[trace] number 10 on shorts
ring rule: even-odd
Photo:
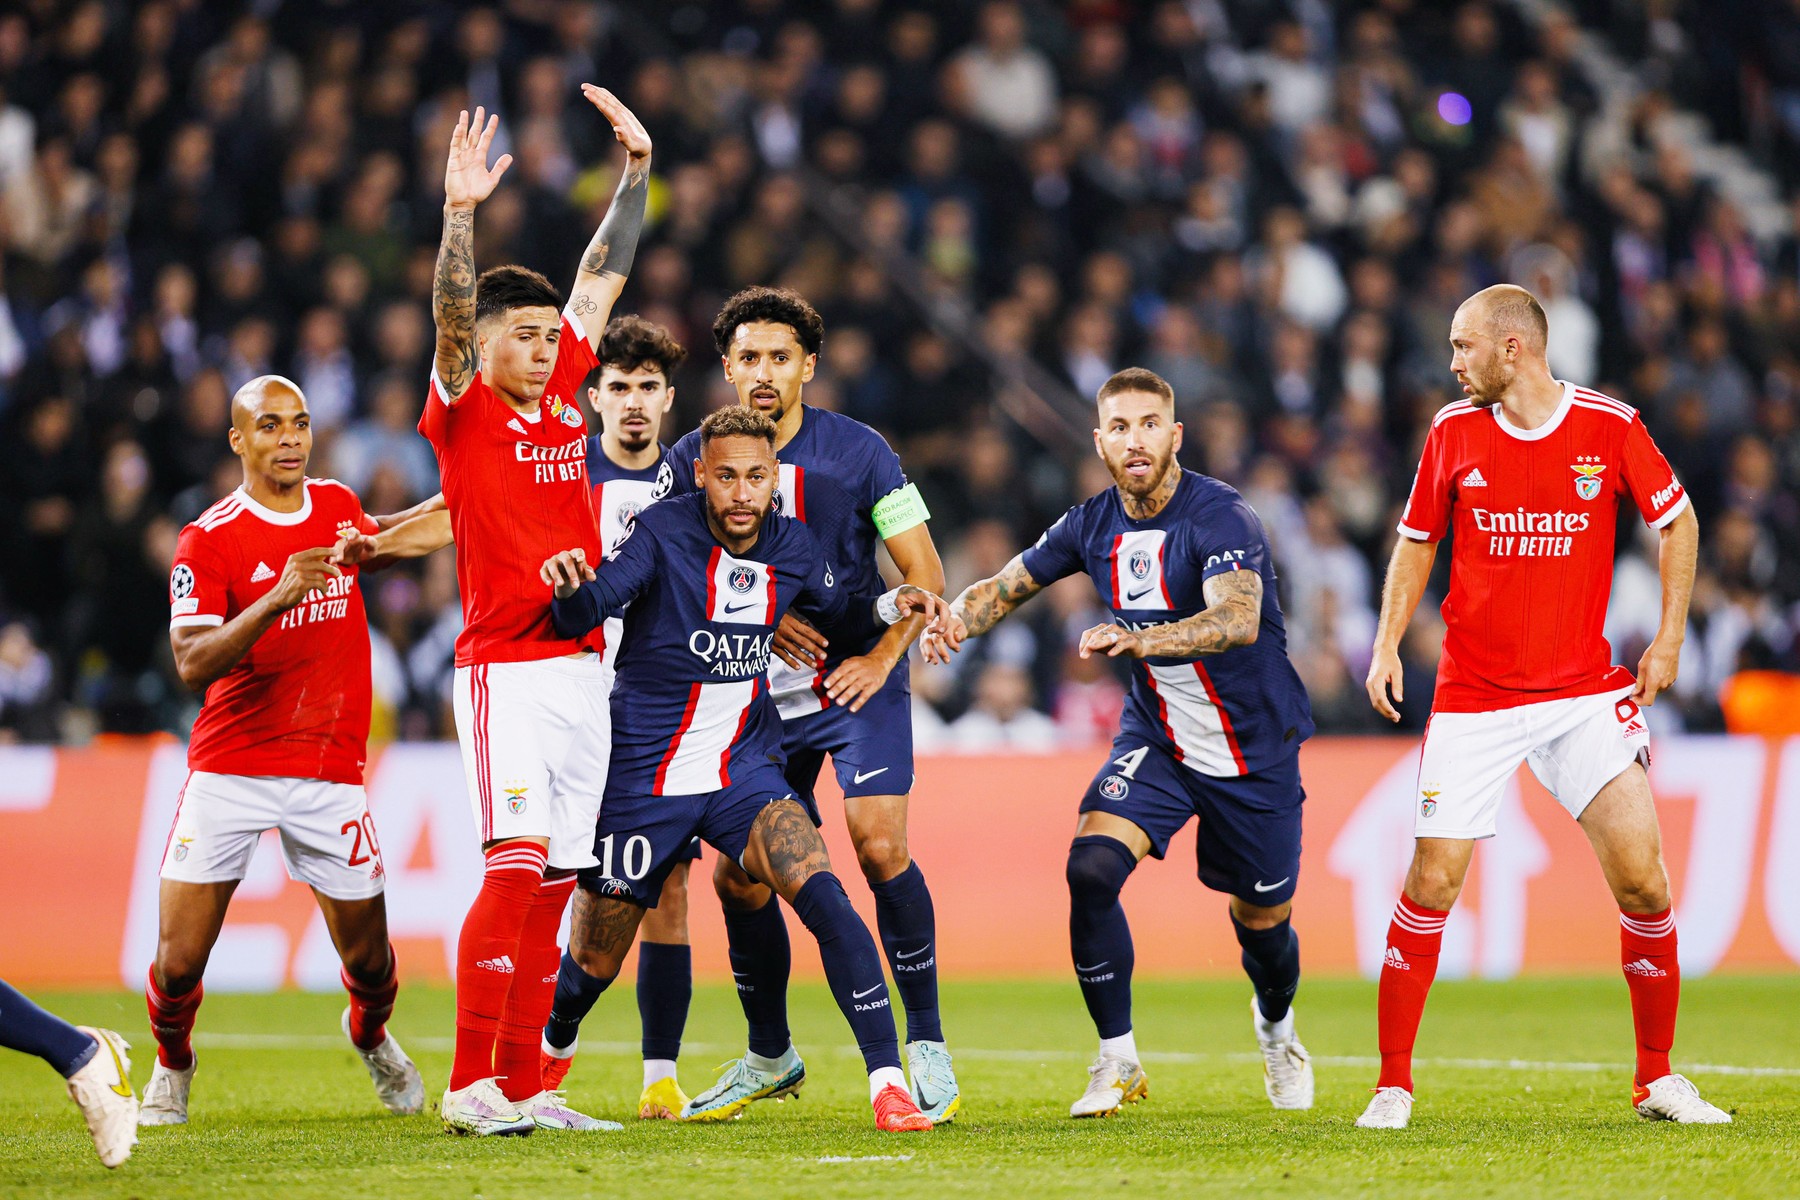
[[[645,835],[631,835],[624,841],[622,859],[622,877],[634,881],[641,880],[649,870],[652,850],[650,840]],[[597,840],[596,855],[599,861],[599,873],[606,877],[617,877],[613,871],[616,835],[610,834]]]

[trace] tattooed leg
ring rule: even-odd
[[[564,1059],[572,1055],[580,1023],[617,976],[646,910],[623,900],[601,897],[578,887],[573,903],[569,949],[563,954],[558,973],[553,1005],[544,1029],[544,1041]]]
[[[831,869],[827,850],[819,831],[801,805],[790,797],[769,803],[759,815],[752,828],[743,864],[751,875],[766,882],[791,903],[810,877]]]

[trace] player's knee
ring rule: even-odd
[[[378,941],[372,940],[346,948],[342,956],[342,962],[345,972],[359,984],[372,987],[385,983],[389,976],[391,962],[388,941],[384,938]]]
[[[622,967],[623,955],[592,944],[571,943],[568,952],[578,966],[589,976],[609,984],[616,979]]]
[[[855,845],[859,864],[866,878],[871,882],[883,882],[905,871],[910,862],[905,837],[881,833],[864,837]]]
[[[770,895],[769,889],[754,880],[738,866],[722,856],[714,872],[713,880],[716,892],[723,906],[734,911],[745,912],[758,910],[769,901]]]
[[[1666,873],[1659,863],[1618,882],[1614,887],[1615,898],[1622,910],[1642,914],[1662,912],[1671,906],[1672,899]]]
[[[204,956],[196,956],[176,950],[172,951],[166,946],[159,948],[155,972],[157,986],[164,995],[175,997],[186,995],[201,983],[206,961]]]
[[[1129,849],[1114,839],[1101,835],[1076,838],[1071,845],[1066,868],[1066,879],[1073,902],[1107,905],[1116,901],[1124,883],[1135,866],[1136,860]]]

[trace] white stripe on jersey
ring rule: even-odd
[[[774,655],[767,675],[771,696],[774,700],[781,719],[785,721],[817,713],[828,707],[828,702],[822,693],[823,669],[796,669]]]
[[[1228,719],[1210,697],[1195,663],[1157,665],[1145,663],[1151,689],[1157,697],[1161,711],[1158,715],[1165,731],[1181,753],[1183,764],[1200,774],[1215,777],[1236,777],[1245,773],[1239,763],[1228,728]]]
[[[719,790],[728,785],[727,754],[745,724],[757,685],[756,679],[716,683],[694,683],[686,715],[657,774],[656,793],[663,795],[695,795]]]
[[[721,550],[715,550],[709,589],[710,609],[708,619],[716,622],[767,625],[774,624],[775,586],[772,570],[764,563],[737,558]]]
[[[1167,611],[1173,607],[1164,577],[1164,550],[1167,531],[1153,529],[1125,532],[1116,537],[1112,553],[1112,570],[1114,585],[1113,607],[1117,609]]]

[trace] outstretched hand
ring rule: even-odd
[[[499,116],[487,116],[484,108],[478,106],[472,120],[465,109],[460,114],[452,134],[445,175],[446,204],[471,208],[488,198],[514,159],[506,153],[489,169],[487,160],[499,123]]]
[[[652,151],[651,139],[645,128],[636,116],[611,91],[585,82],[581,87],[582,93],[610,123],[617,139],[633,160],[649,159]]]
[[[565,600],[576,593],[582,584],[596,579],[596,571],[587,563],[584,549],[576,549],[560,552],[545,561],[540,570],[540,579],[553,587],[556,600]]]
[[[1104,651],[1108,657],[1125,657],[1145,658],[1145,649],[1138,634],[1117,624],[1108,623],[1092,627],[1082,633],[1078,647],[1079,658],[1087,659],[1096,652]]]

